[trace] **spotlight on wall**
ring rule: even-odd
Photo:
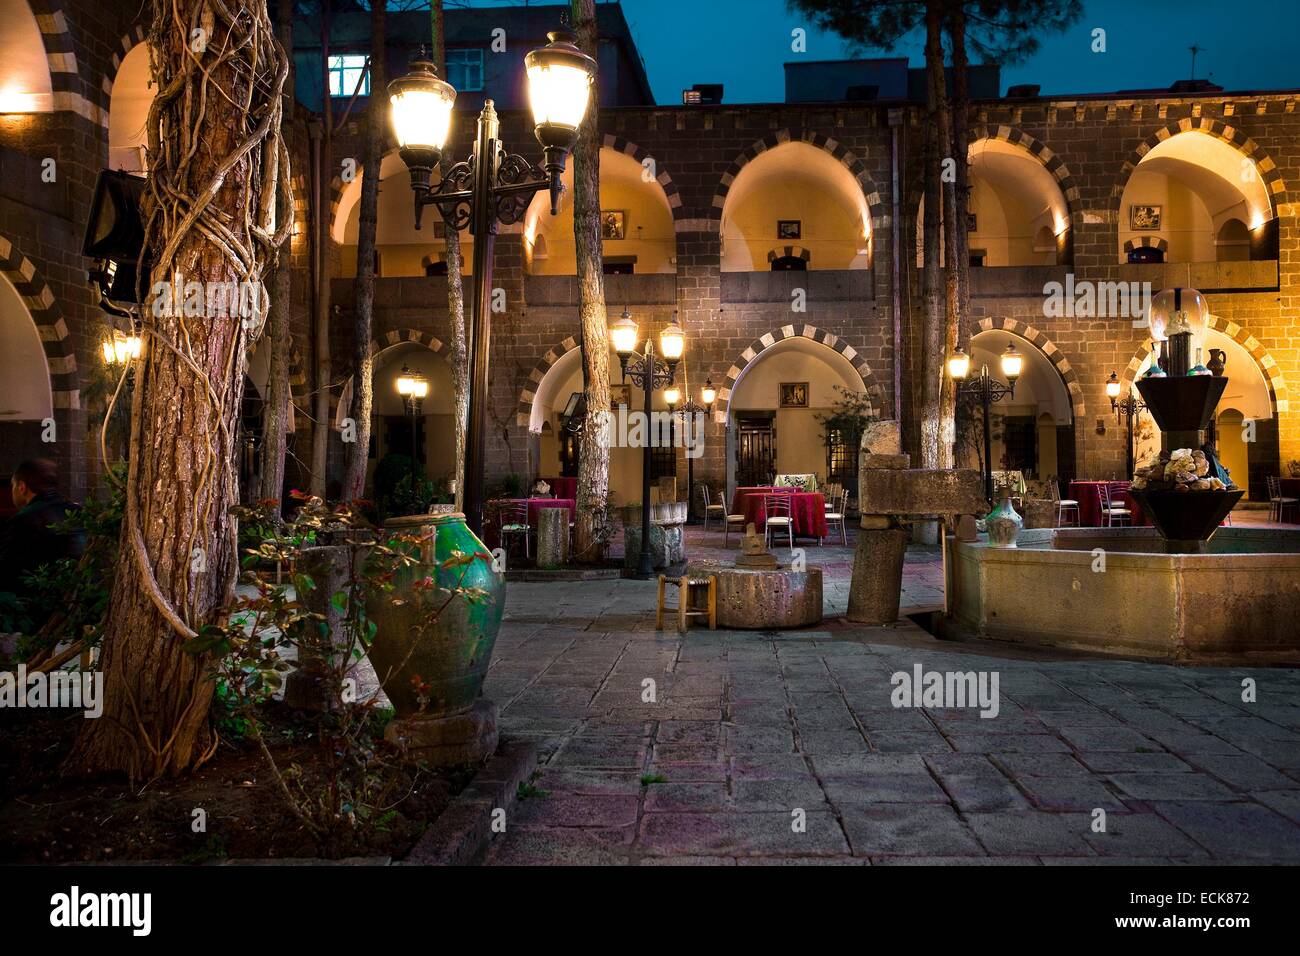
[[[120,171],[104,170],[98,175],[83,245],[83,254],[94,260],[88,277],[101,295],[101,304],[110,312],[118,304],[135,305],[140,303],[136,287],[138,274],[143,274],[147,283],[150,267],[148,260],[140,262],[144,237],[144,230],[140,210],[146,179]]]

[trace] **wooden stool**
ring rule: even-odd
[[[663,630],[664,609],[677,611],[679,632],[687,630],[687,619],[693,617],[707,617],[710,630],[716,629],[716,608],[717,578],[713,575],[698,577],[683,576],[679,578],[670,578],[660,574],[658,578],[658,591],[656,629]],[[676,607],[665,607],[665,587],[670,584],[679,588],[679,599]]]

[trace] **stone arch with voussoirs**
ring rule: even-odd
[[[1008,332],[1028,342],[1044,355],[1052,365],[1061,379],[1069,396],[1074,421],[1078,423],[1086,414],[1086,405],[1078,374],[1059,347],[1040,330],[1025,322],[1010,318],[985,318],[978,321],[972,329],[972,336],[986,332]]]

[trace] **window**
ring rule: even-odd
[[[847,488],[856,489],[858,457],[857,444],[844,429],[830,427],[826,439],[827,465],[827,482],[837,483]]]
[[[1129,264],[1154,264],[1163,263],[1165,258],[1165,252],[1159,248],[1148,246],[1134,248],[1128,252],[1127,259]]]
[[[771,260],[771,271],[807,271],[807,264],[806,260],[799,256],[790,255],[777,257]]]
[[[361,84],[358,96],[368,96],[370,92],[370,78],[367,66],[368,57],[363,54],[343,54],[329,57],[329,74],[330,96],[335,97],[351,97],[356,89],[359,80]]]
[[[471,48],[469,49],[446,49],[446,62],[447,80],[459,92],[471,92],[484,90],[484,54],[482,49]]]
[[[650,478],[653,483],[663,477],[675,477],[677,473],[677,449],[675,445],[675,435],[677,428],[676,416],[673,415],[668,432],[668,444],[666,445],[661,441],[655,441],[650,450]],[[656,435],[660,434],[658,424],[650,426]]]

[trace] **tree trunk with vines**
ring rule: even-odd
[[[208,715],[213,690],[209,661],[184,649],[185,642],[217,616],[232,594],[237,564],[235,523],[227,511],[238,502],[235,445],[247,351],[266,317],[264,300],[251,318],[209,307],[196,316],[181,308],[159,308],[160,292],[175,276],[187,283],[261,282],[275,252],[293,227],[289,219],[275,220],[274,203],[289,178],[289,156],[279,136],[288,59],[275,39],[264,0],[151,0],[149,40],[156,97],[148,117],[149,179],[143,210],[146,247],[153,251],[152,287],[142,314],[143,352],[137,364],[121,551],[103,641],[104,711],[101,719],[86,722],[67,761],[69,772],[120,771],[136,780],[180,773],[203,762],[217,746]]]
[[[942,240],[943,170],[949,147],[941,29],[941,12],[937,3],[930,2],[925,10],[928,111],[930,115],[925,130],[923,253],[923,288],[924,314],[921,362],[920,455],[923,468],[944,468],[940,449],[943,442],[943,387],[945,310],[941,287],[940,251]],[[952,266],[950,249],[945,264]]]
[[[573,156],[574,224],[585,397],[587,411],[578,437],[579,461],[575,527],[575,557],[589,561],[597,559],[607,500],[610,456],[606,426],[610,399],[609,376],[609,335],[606,320],[602,262],[603,254],[600,228],[598,98],[596,83],[592,83],[590,104],[580,130]],[[594,0],[573,0],[572,10],[579,47],[592,58],[598,57]]]
[[[369,347],[373,336],[377,211],[388,107],[387,99],[381,94],[386,85],[385,54],[386,0],[371,0],[370,101],[367,110],[367,124],[359,214],[352,374],[353,378],[352,415],[355,425],[354,440],[347,444],[347,462],[342,499],[352,501],[363,497],[369,453],[373,404],[373,358]]]
[[[282,500],[291,402],[290,373],[292,281],[292,264],[289,249],[285,246],[273,273],[265,347],[269,349],[269,363],[267,393],[264,407],[258,498]],[[283,49],[292,49],[293,3],[281,2],[277,8],[276,34]],[[287,128],[292,124],[295,100],[292,57],[282,96],[284,124]],[[280,192],[277,222],[283,222],[293,217],[293,197],[290,188],[285,188]]]
[[[955,231],[953,261],[955,300],[948,308],[952,319],[947,329],[947,352],[956,347],[962,338],[962,322],[970,315],[970,263],[969,234],[966,226],[970,195],[969,174],[969,92],[968,61],[965,44],[967,21],[964,8],[958,3],[949,12],[947,26],[952,54],[953,90],[950,113],[951,121],[952,154],[956,160],[956,173],[952,206],[958,227]],[[945,411],[956,420],[956,388],[950,383],[949,391],[944,397]]]

